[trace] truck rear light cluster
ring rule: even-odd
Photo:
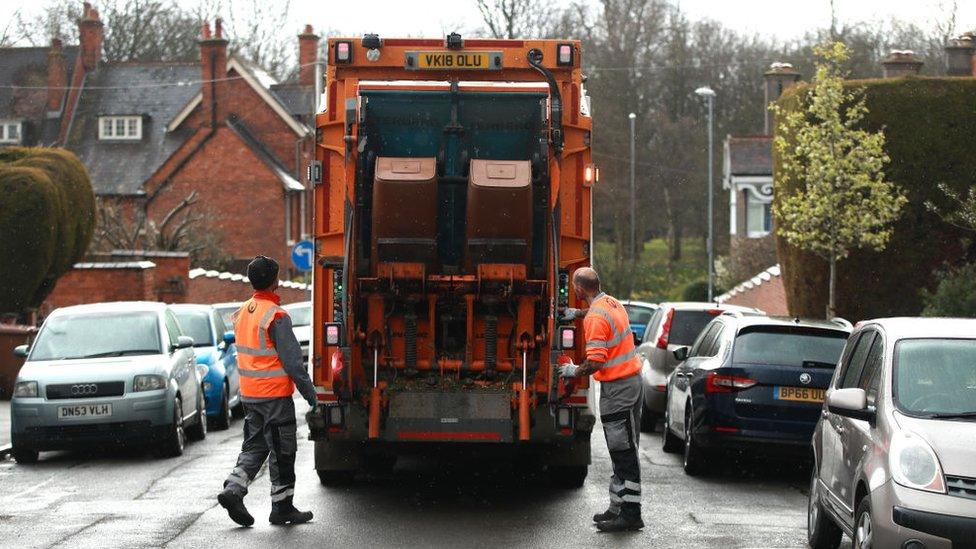
[[[334,48],[335,63],[350,63],[352,60],[352,43],[348,41],[340,41],[335,43]]]
[[[714,372],[709,372],[706,376],[705,393],[729,393],[750,388],[756,385],[758,381],[748,378],[736,376],[719,374]]]
[[[559,44],[557,47],[557,65],[562,66],[568,66],[573,64],[573,48],[572,44]]]
[[[344,427],[344,411],[342,405],[325,406],[326,423],[330,432],[336,432],[341,431]]]
[[[343,326],[339,323],[325,323],[325,344],[329,346],[339,346],[341,342],[341,328]]]
[[[575,349],[576,345],[576,331],[575,327],[569,326],[561,326],[559,329],[559,334],[560,350],[568,350]]]
[[[667,316],[661,328],[657,338],[656,347],[662,349],[667,349],[668,346],[669,334],[672,323],[675,310],[671,309],[667,312]]]
[[[557,424],[560,434],[567,435],[572,433],[573,429],[573,412],[571,407],[562,406],[557,409],[556,416],[557,420]]]

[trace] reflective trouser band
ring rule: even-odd
[[[287,376],[283,368],[275,368],[263,370],[251,370],[243,368],[239,370],[240,376],[252,378],[270,378]]]
[[[294,495],[294,485],[276,486],[272,485],[271,490],[271,501],[274,502],[281,501],[285,499]]]
[[[641,486],[639,483],[627,480],[626,480],[621,484],[616,484],[611,481],[610,488],[611,493],[619,494],[623,493],[624,490],[628,490],[637,493],[641,493]]]
[[[250,484],[251,480],[248,476],[246,472],[240,467],[235,467],[228,478],[228,481],[246,488]]]
[[[278,352],[275,348],[265,349],[258,349],[241,345],[237,345],[236,348],[238,353],[247,355],[256,356],[278,356]]]

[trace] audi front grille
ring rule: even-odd
[[[120,381],[114,381],[110,382],[102,382],[63,384],[48,385],[46,388],[46,395],[48,400],[67,399],[78,399],[99,397],[120,396],[124,394],[124,382]]]

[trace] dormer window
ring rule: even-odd
[[[7,144],[20,144],[22,141],[22,122],[18,121],[0,121],[0,143]]]
[[[142,137],[142,116],[101,116],[99,119],[99,140],[140,140]]]

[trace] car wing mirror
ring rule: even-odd
[[[642,342],[641,339],[641,335],[639,335],[635,332],[632,332],[632,333],[634,340],[635,346],[639,346]]]
[[[191,337],[187,336],[179,336],[176,343],[173,346],[173,350],[175,350],[193,347],[194,341]]]
[[[236,337],[234,331],[226,331],[223,335],[223,340],[226,346],[228,347],[236,342]]]
[[[876,416],[876,409],[872,406],[868,406],[866,393],[863,389],[857,388],[845,388],[841,389],[836,389],[830,392],[827,397],[827,407],[830,412],[845,417],[866,421],[873,423]]]
[[[675,348],[672,353],[675,358],[680,362],[684,361],[688,358],[689,354],[689,347],[685,346]]]
[[[15,357],[22,358],[26,358],[29,352],[29,345],[25,344],[14,347],[12,353]]]

